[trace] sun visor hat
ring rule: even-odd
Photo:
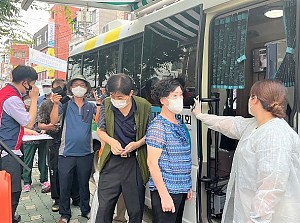
[[[52,86],[52,81],[48,79],[45,79],[41,81],[41,85],[44,86]]]
[[[71,80],[67,83],[67,88],[69,92],[70,90],[70,88],[73,82],[73,81],[77,80],[81,80],[85,82],[87,86],[88,87],[87,92],[90,92],[91,90],[91,86],[90,84],[83,75],[79,74],[76,74],[72,76]]]

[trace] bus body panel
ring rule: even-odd
[[[203,8],[207,9],[226,2],[231,0],[203,0],[205,1],[197,0],[183,0],[185,1],[180,1],[173,4],[155,12],[138,19],[130,22],[127,24],[102,34],[84,42],[79,44],[70,52],[70,56],[71,56],[97,48],[105,45],[111,43],[130,37],[143,32],[146,25],[150,24],[156,21],[163,19],[194,7],[198,5],[203,4]]]
[[[202,1],[198,0],[183,0],[174,4],[138,19],[130,22],[117,30],[113,30],[107,33],[102,34],[94,39],[80,44],[71,52],[71,56],[84,53],[100,47],[106,47],[107,44],[120,42],[138,34],[142,34],[144,31],[146,26],[152,23],[184,11],[200,4],[203,4],[204,11],[206,16],[205,29],[204,38],[204,42],[202,55],[203,59],[202,64],[202,83],[197,83],[197,85],[201,91],[201,97],[205,98],[209,97],[209,86],[210,80],[209,80],[211,61],[210,55],[211,45],[212,23],[217,16],[229,14],[236,11],[246,10],[248,6],[254,7],[258,7],[276,2],[278,1],[248,0],[230,0],[216,1],[206,0]],[[192,186],[193,192],[193,199],[186,202],[183,222],[187,223],[190,222],[194,223],[197,222],[196,215],[196,195],[197,181],[196,183],[198,168],[198,157],[199,159],[197,138],[198,132],[202,132],[202,148],[201,152],[203,156],[202,171],[202,175],[207,175],[206,170],[208,157],[207,150],[207,126],[202,125],[201,129],[197,129],[196,125],[197,121],[191,113],[189,109],[184,109],[183,113],[183,117],[191,117],[191,123],[186,125],[190,133],[192,149],[192,178],[193,182]],[[201,183],[201,215],[203,222],[208,222],[206,214],[207,212],[205,193],[206,194],[204,183]],[[151,201],[148,187],[147,186],[145,204],[151,208]],[[221,97],[220,108],[222,108],[225,99],[223,90],[219,90]],[[203,112],[206,114],[209,108],[207,103],[203,103],[202,108]],[[292,98],[293,93],[293,89],[289,89],[289,97]],[[113,35],[113,33],[118,31],[119,35]],[[107,42],[104,43],[105,37]],[[110,38],[106,36],[112,36]]]

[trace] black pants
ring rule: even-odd
[[[81,157],[70,157],[58,156],[58,168],[60,183],[60,196],[59,213],[64,217],[70,219],[71,217],[70,201],[72,184],[73,184],[74,172],[77,171],[77,175],[79,188],[80,200],[80,208],[83,215],[90,213],[90,207],[89,203],[90,201],[89,180],[91,175],[93,159],[93,154],[89,154],[89,155]]]
[[[59,195],[60,193],[59,188],[59,184],[58,165],[58,159],[59,149],[60,143],[52,141],[49,141],[47,147],[48,145],[48,163],[50,176],[51,192],[51,198],[55,200],[55,201],[59,200]]]
[[[52,140],[53,141],[48,141],[47,148],[48,146],[48,163],[50,176],[51,192],[51,198],[55,200],[55,203],[59,203],[60,191],[59,181],[58,164],[58,157],[59,151],[60,143],[61,142]],[[79,201],[80,197],[79,196],[79,190],[77,172],[75,169],[72,186],[71,193],[71,198],[75,201]]]
[[[185,202],[187,195],[186,193],[182,194],[170,194],[173,200],[175,208],[175,213],[169,212],[164,212],[162,211],[161,200],[158,191],[150,191],[151,195],[151,201],[153,217],[153,223],[181,223],[184,209]]]
[[[6,156],[2,158],[2,169],[9,173],[11,176],[11,180],[12,188],[11,186],[12,194],[12,216],[14,216],[18,205],[21,192],[22,189],[21,184],[21,178],[22,168],[20,164],[11,156],[10,155],[6,155]]]
[[[134,156],[127,158],[123,158],[119,156],[111,155],[111,156],[104,167],[100,174],[98,188],[98,194],[99,206],[97,214],[96,223],[111,223],[113,219],[114,210],[119,196],[121,192],[122,192],[129,217],[129,223],[141,223],[142,221],[144,207],[145,193],[145,186],[144,186],[139,166],[136,157]]]

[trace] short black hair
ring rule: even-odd
[[[116,74],[111,76],[107,81],[106,89],[108,93],[113,93],[117,92],[121,93],[125,95],[129,95],[132,89],[133,91],[134,89],[134,87],[132,79],[127,75],[125,74],[119,73],[121,74]]]
[[[170,79],[167,79],[161,80],[156,83],[154,87],[151,91],[151,97],[155,103],[161,104],[159,99],[169,96],[171,92],[175,91],[177,87],[180,87],[182,91],[183,89],[183,88],[181,84],[180,84],[178,80],[169,78]]]
[[[12,82],[16,83],[20,83],[22,81],[28,81],[30,82],[38,79],[38,75],[36,71],[36,70],[29,66],[21,65],[19,65],[13,69],[12,74]]]
[[[54,79],[52,83],[52,89],[54,85],[54,84],[58,84],[59,85],[63,84],[65,87],[66,83],[65,80],[61,79]]]

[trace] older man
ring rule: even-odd
[[[67,84],[67,88],[73,96],[71,100],[68,103],[65,116],[60,148],[59,147],[58,167],[60,182],[60,193],[59,212],[61,216],[59,223],[69,222],[71,217],[70,201],[73,178],[75,170],[77,171],[79,185],[80,203],[81,215],[89,220],[90,216],[90,207],[89,203],[90,199],[89,184],[89,179],[91,174],[93,159],[93,153],[91,127],[93,118],[97,110],[95,104],[89,102],[85,99],[85,95],[91,90],[91,86],[82,75],[74,75],[72,79]],[[55,94],[51,97],[54,102],[50,117],[52,125],[58,123],[59,119],[63,112],[59,108],[61,95]]]

